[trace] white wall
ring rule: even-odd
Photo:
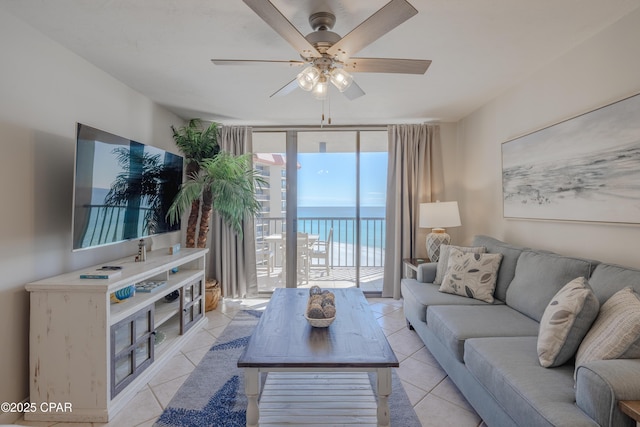
[[[467,245],[475,234],[486,234],[514,243],[556,251],[567,255],[582,256],[640,268],[640,225],[626,225],[504,219],[502,211],[501,162],[501,143],[522,135],[640,92],[640,57],[638,47],[640,36],[640,8],[584,43],[537,71],[528,79],[459,122],[458,131],[462,178],[460,188],[463,241]]]
[[[13,17],[0,9],[0,51],[2,55],[0,84],[0,272],[0,402],[18,402],[28,397],[28,358],[29,304],[24,285],[30,281],[137,253],[136,241],[72,254],[71,226],[73,173],[76,121],[129,138],[176,152],[170,129],[171,125],[182,125],[182,120]],[[179,233],[172,233],[154,242],[156,246],[167,246],[180,240]],[[0,414],[0,424],[14,420],[16,414]]]

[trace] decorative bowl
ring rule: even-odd
[[[135,295],[135,289],[136,291],[135,285],[130,285],[126,287],[118,290],[111,294],[110,297],[111,302],[116,303],[118,303]]]
[[[322,328],[326,328],[327,327],[334,321],[336,317],[335,316],[331,318],[312,318],[308,317],[305,313],[305,317],[309,323],[312,327]]]

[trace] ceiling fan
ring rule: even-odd
[[[327,95],[330,82],[351,101],[365,94],[363,90],[354,82],[351,74],[360,72],[379,73],[424,74],[431,64],[430,60],[401,59],[391,58],[357,58],[351,56],[418,13],[416,9],[405,0],[392,0],[343,37],[331,31],[336,21],[336,16],[329,12],[314,12],[309,18],[309,22],[314,31],[304,37],[269,0],[243,0],[254,12],[296,49],[302,60],[281,61],[277,60],[257,60],[211,59],[215,65],[249,65],[269,63],[286,64],[293,66],[307,66],[294,79],[271,95],[271,97],[289,94],[298,87],[313,94],[317,99],[324,100]]]

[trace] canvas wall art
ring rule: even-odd
[[[509,218],[520,218],[640,224],[640,98],[639,94],[509,141],[502,144],[502,172],[504,217]]]

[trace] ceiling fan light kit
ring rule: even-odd
[[[320,77],[320,71],[314,66],[309,66],[297,75],[296,80],[300,88],[306,91],[311,91],[314,87],[318,81]]]
[[[425,74],[432,61],[428,60],[400,59],[390,58],[356,58],[351,56],[418,13],[416,9],[406,0],[392,0],[343,37],[331,31],[336,21],[335,15],[327,11],[313,13],[308,19],[313,31],[305,37],[269,0],[243,0],[255,13],[291,45],[300,54],[301,60],[286,61],[218,59],[211,59],[215,65],[244,65],[274,63],[302,66],[307,65],[295,78],[270,96],[280,96],[288,94],[297,87],[310,92],[316,99],[326,100],[330,82],[351,101],[365,94],[355,81],[350,73],[364,72],[377,73]]]
[[[324,100],[327,98],[328,90],[328,84],[325,74],[321,74],[317,82],[312,89],[312,93],[315,98],[319,100]]]
[[[348,72],[343,69],[339,68],[334,68],[330,73],[331,77],[330,78],[332,83],[340,92],[344,92],[345,90],[349,88],[353,81],[353,77]]]
[[[296,80],[300,88],[306,91],[311,91],[317,99],[325,99],[328,90],[327,75],[328,74],[330,82],[342,93],[353,83],[353,78],[346,70],[339,68],[334,68],[329,71],[321,70],[314,65],[306,68],[296,76]]]

